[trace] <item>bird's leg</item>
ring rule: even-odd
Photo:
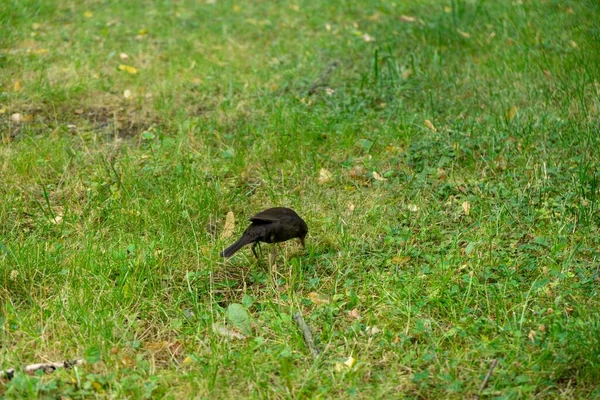
[[[256,252],[256,249],[255,249],[259,243],[260,242],[255,242],[253,243],[251,248],[254,255],[257,260],[259,258]],[[260,250],[260,247],[259,248]]]

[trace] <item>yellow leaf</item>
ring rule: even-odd
[[[182,362],[183,365],[187,365],[191,363],[192,361],[192,360],[188,355]]]
[[[99,382],[95,381],[92,382],[92,387],[93,387],[95,391],[99,392],[102,391],[102,386]]]
[[[18,80],[14,82],[13,89],[16,92],[21,91],[22,87],[20,80]]]
[[[33,50],[33,53],[37,55],[41,54],[45,54],[49,52],[49,50],[44,48],[39,48],[41,49],[37,49]]]
[[[324,304],[329,304],[330,302],[329,298],[325,295],[322,295],[315,292],[312,292],[308,294],[309,299],[315,304],[319,305]]]
[[[221,234],[221,239],[225,239],[230,238],[233,234],[233,233],[235,226],[235,220],[234,213],[231,211],[227,213],[226,220],[223,230]]]
[[[137,69],[131,66],[123,64],[119,65],[118,69],[122,71],[125,71],[131,74],[137,74]]]
[[[327,169],[321,168],[319,172],[319,176],[318,181],[321,185],[330,181],[332,177],[332,175]]]
[[[431,121],[427,119],[426,119],[424,123],[427,128],[433,132],[435,132],[437,131],[435,127]]]
[[[459,29],[456,30],[458,34],[464,38],[469,38],[472,36],[467,32],[463,31]]]
[[[371,42],[375,41],[375,38],[366,33],[365,33],[360,37],[366,42]]]
[[[344,363],[348,368],[352,368],[355,364],[356,363],[356,359],[354,359],[351,355]]]
[[[462,203],[462,208],[465,215],[469,215],[470,214],[471,206],[469,202],[467,201],[466,201]]]
[[[94,14],[90,11],[89,10],[85,11],[83,15],[87,18],[91,18],[93,15]]]
[[[373,178],[378,181],[387,181],[387,179],[383,177],[375,171],[373,171],[372,174]]]
[[[515,105],[509,110],[506,116],[508,120],[508,121],[512,121],[515,116],[516,115],[518,111],[518,107]]]

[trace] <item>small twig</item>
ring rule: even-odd
[[[307,346],[311,351],[313,358],[315,359],[320,355],[320,351],[314,343],[313,337],[310,328],[306,323],[303,318],[301,312],[296,312],[294,315],[294,319],[302,333],[305,342]]]
[[[498,359],[493,359],[491,362],[489,369],[481,385],[479,390],[479,394],[475,395],[475,399],[479,399],[481,393],[487,386],[489,380],[494,370],[498,363]]]
[[[66,360],[62,362],[56,362],[44,363],[32,364],[25,366],[24,371],[29,374],[33,374],[36,370],[42,370],[46,373],[50,373],[54,372],[57,368],[71,368],[75,366],[80,365],[84,363],[84,359],[74,359],[72,360]],[[16,371],[15,367],[4,371],[0,371],[0,378],[4,377],[10,381],[14,376]]]

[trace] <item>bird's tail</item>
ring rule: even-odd
[[[240,239],[224,250],[221,254],[222,257],[226,257],[227,258],[232,256],[239,250],[246,245],[252,243],[252,239],[248,238],[245,234]]]

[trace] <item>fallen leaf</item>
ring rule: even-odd
[[[398,265],[403,265],[408,263],[411,259],[411,257],[407,255],[405,256],[394,256],[391,260],[393,264]]]
[[[414,212],[416,212],[420,209],[419,208],[417,205],[413,204],[409,204],[408,207],[407,207],[409,211]]]
[[[129,367],[134,365],[135,363],[135,361],[129,357],[125,356],[121,358],[120,361],[123,366]]]
[[[401,73],[401,77],[406,80],[407,79],[411,76],[413,72],[412,69],[406,69]]]
[[[124,98],[128,99],[132,97],[132,92],[128,89],[126,89],[123,93]]]
[[[321,168],[319,172],[319,176],[318,181],[321,185],[330,181],[332,177],[332,175],[327,169]]]
[[[373,336],[381,332],[381,330],[375,326],[369,327],[367,325],[366,329],[366,333],[371,336]]]
[[[213,331],[217,334],[230,339],[242,340],[246,339],[246,336],[234,330],[220,325],[216,323],[212,325]]]
[[[458,34],[464,38],[469,38],[472,36],[467,32],[463,31],[459,29],[456,30]]]
[[[39,23],[32,23],[32,29],[35,30],[39,29],[41,26],[41,24]]]
[[[327,87],[326,89],[325,87],[325,91],[326,95],[330,96],[334,94],[335,92],[335,90],[331,88]]]
[[[125,60],[129,58],[129,55],[123,52],[119,54],[120,59]]]
[[[51,218],[51,223],[56,224],[60,224],[63,220],[63,216],[61,215],[56,215],[52,220]]]
[[[578,46],[576,42],[572,40],[570,40],[570,45],[574,48],[578,48]]]
[[[348,209],[349,213],[352,213],[355,209],[355,205],[353,203],[349,203],[348,205]]]
[[[447,176],[447,175],[446,171],[442,168],[441,167],[437,169],[438,179],[441,180],[445,180]]]
[[[435,127],[432,122],[428,119],[427,118],[424,122],[425,126],[430,130],[433,132],[435,132],[437,131]]]
[[[252,334],[252,330],[250,318],[250,315],[243,305],[237,303],[233,303],[228,306],[227,311],[227,317],[230,323],[233,325],[244,334],[248,336]]]
[[[348,368],[352,368],[355,365],[356,361],[351,355],[345,362],[344,360],[344,366],[345,364]]]
[[[547,331],[546,330],[546,326],[542,324],[543,325],[539,325],[538,327],[538,331],[543,332]]]
[[[552,75],[550,71],[546,69],[544,70],[543,71],[543,72],[546,78],[549,80],[552,78]]]
[[[404,22],[411,23],[416,21],[416,18],[411,16],[403,15],[401,15],[400,18],[400,20]]]
[[[319,294],[315,292],[312,292],[308,294],[308,296],[312,303],[319,305],[324,304],[329,304],[330,302],[328,296]]]
[[[467,201],[464,201],[462,204],[462,208],[465,215],[469,215],[470,213],[471,208],[471,204]]]
[[[528,335],[529,340],[533,342],[535,341],[535,337],[536,333],[534,330],[530,330],[529,334]]]
[[[225,224],[223,230],[221,234],[221,239],[225,239],[230,238],[233,234],[233,233],[235,226],[235,220],[234,213],[231,211],[227,213]]]
[[[507,112],[506,117],[508,121],[512,121],[513,119],[516,115],[518,111],[518,107],[515,105]]]
[[[397,336],[392,340],[393,344],[397,344],[400,340],[399,336]]]
[[[387,181],[387,178],[382,177],[382,176],[375,171],[373,171],[372,174],[373,178],[378,181]]]
[[[17,279],[19,275],[19,271],[17,270],[12,270],[10,274],[10,279],[14,281],[15,280]]]
[[[17,92],[22,90],[22,85],[20,80],[16,80],[18,81],[15,81],[13,87],[13,91]]]
[[[22,114],[19,113],[15,113],[11,115],[11,121],[14,123],[18,123],[22,122]]]
[[[375,38],[366,33],[365,33],[360,37],[366,42],[374,42],[375,40]]]
[[[167,342],[163,341],[158,341],[160,342],[148,342],[144,343],[144,348],[151,351],[157,351],[161,350],[167,346]]]
[[[119,70],[128,72],[129,73],[134,75],[138,72],[136,68],[128,65],[122,64],[118,67]]]
[[[361,316],[357,308],[355,308],[350,311],[348,311],[348,316],[353,319],[357,319],[361,318]]]

